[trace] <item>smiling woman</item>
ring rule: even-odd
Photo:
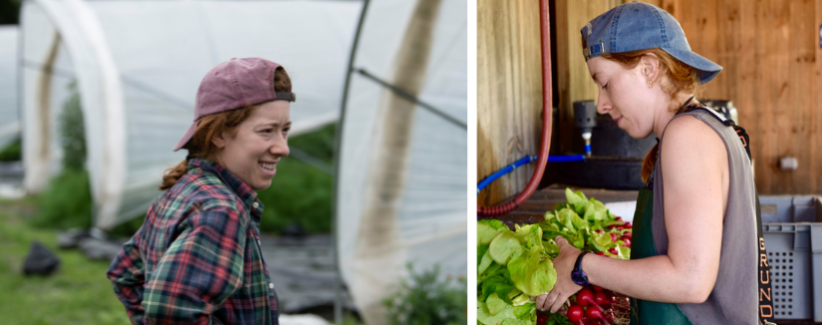
[[[279,160],[289,154],[287,138],[291,123],[289,116],[290,102],[294,100],[289,77],[281,66],[268,60],[252,58],[248,59],[233,59],[214,68],[203,78],[198,91],[195,112],[195,121],[173,150],[188,149],[187,159],[165,173],[160,189],[167,191],[149,207],[143,226],[123,247],[112,263],[107,275],[114,284],[114,290],[134,324],[151,323],[276,323],[279,315],[277,297],[260,249],[259,238],[260,219],[264,208],[254,191],[268,189]]]

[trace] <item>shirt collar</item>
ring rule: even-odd
[[[204,172],[208,172],[216,175],[230,188],[231,188],[244,203],[248,211],[249,210],[253,220],[259,226],[261,216],[264,206],[257,197],[257,193],[246,184],[235,176],[223,166],[216,162],[210,160],[197,158],[190,158],[188,165],[189,172],[196,169],[199,169]]]

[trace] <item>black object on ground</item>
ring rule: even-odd
[[[92,237],[79,239],[79,247],[80,249],[86,257],[92,260],[102,260],[111,261],[116,257],[125,241],[120,241],[104,240]]]
[[[79,228],[75,228],[60,232],[59,231],[57,240],[59,248],[63,249],[67,249],[76,248],[81,240],[85,239],[90,237],[89,231]]]
[[[61,260],[51,251],[38,241],[33,241],[29,252],[25,259],[24,266],[24,274],[29,275],[49,275],[58,269]]]
[[[307,233],[300,223],[292,222],[283,229],[281,235],[285,237],[289,237],[298,239],[302,239],[306,237]]]

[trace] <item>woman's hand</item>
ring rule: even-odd
[[[543,311],[550,310],[551,313],[556,313],[570,297],[583,288],[572,281],[571,276],[576,260],[581,252],[580,250],[568,243],[566,239],[558,235],[555,240],[559,248],[559,255],[552,261],[557,272],[557,280],[555,286],[550,292],[536,297],[536,307]]]

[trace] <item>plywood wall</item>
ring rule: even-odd
[[[752,152],[755,160],[755,179],[760,194],[779,194],[822,193],[822,101],[822,50],[820,46],[820,27],[822,23],[822,0],[706,0],[696,1],[674,0],[652,0],[647,2],[661,7],[678,19],[693,50],[724,67],[716,79],[705,85],[701,98],[731,99],[739,110],[740,124],[747,129],[751,137]],[[793,171],[781,171],[778,166],[779,158],[789,156],[798,158],[798,169]]]
[[[477,65],[477,103],[477,148],[478,180],[483,178],[526,155],[538,154],[539,138],[541,133],[542,87],[539,12],[539,0],[479,0],[477,4]],[[525,166],[493,183],[478,198],[478,204],[485,206],[494,205],[516,194],[524,188],[534,171],[534,164]]]

